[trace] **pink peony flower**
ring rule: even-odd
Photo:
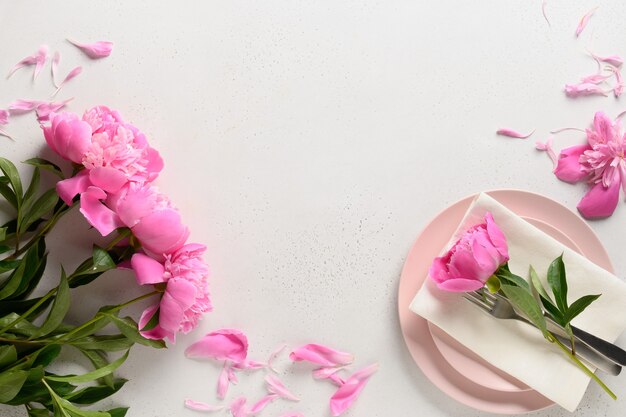
[[[625,137],[621,135],[619,121],[614,121],[601,112],[597,112],[594,117],[593,128],[586,130],[587,138],[587,143],[563,149],[560,154],[554,173],[561,180],[573,183],[584,180],[590,184],[591,188],[576,207],[585,218],[598,218],[607,217],[613,214],[619,200],[620,186],[626,190],[626,165],[624,161],[624,154],[626,150]]]
[[[152,329],[142,332],[145,338],[160,339],[167,338],[173,342],[177,332],[187,333],[196,327],[202,314],[213,309],[209,297],[207,278],[208,274],[208,267],[202,259],[202,255],[207,248],[203,245],[192,243],[184,246],[172,254],[165,256],[164,262],[160,262],[142,253],[135,253],[131,260],[131,265],[136,275],[138,283],[142,285],[151,284],[157,285],[165,283],[166,287],[159,304],[151,307],[143,312],[140,322],[140,329],[146,325],[155,313],[159,310],[158,325]]]
[[[506,238],[495,222],[490,212],[485,214],[485,223],[477,225],[465,232],[461,237],[444,256],[435,258],[429,270],[429,275],[437,284],[440,289],[457,292],[473,291],[483,287],[488,278],[501,266],[509,260],[508,249]]]

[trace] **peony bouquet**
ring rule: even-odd
[[[0,157],[0,193],[4,201],[3,207],[11,219],[0,227],[0,403],[25,407],[28,416],[99,417],[122,417],[128,408],[118,408],[106,411],[91,411],[83,408],[117,392],[127,381],[114,377],[114,372],[126,359],[132,346],[136,343],[157,348],[165,347],[164,339],[174,343],[178,332],[187,333],[196,326],[202,314],[211,310],[207,281],[208,268],[202,257],[206,246],[188,241],[189,232],[176,208],[153,184],[163,167],[162,159],[139,129],[123,120],[119,113],[104,106],[98,106],[85,112],[82,117],[72,113],[49,114],[49,124],[42,126],[45,139],[51,150],[70,163],[64,169],[40,157],[26,161],[33,169],[30,183],[25,186],[14,164]],[[94,245],[92,255],[72,271],[47,269],[46,237],[62,216],[77,206],[89,224],[109,240],[104,247]],[[107,271],[116,268],[129,268],[134,271],[137,283],[148,290],[145,294],[121,304],[101,306],[95,315],[83,323],[68,323],[65,319],[72,302],[72,289],[90,283]],[[94,370],[80,375],[58,375],[49,370],[61,351],[68,348],[85,356],[93,365]],[[122,314],[126,306],[150,298],[152,303],[137,320]],[[54,188],[41,191],[41,176],[44,172],[59,179]],[[32,295],[43,280],[58,282],[56,286],[40,297]],[[102,332],[106,326],[117,328],[116,333]]]

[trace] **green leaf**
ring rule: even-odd
[[[0,157],[0,169],[5,175],[8,179],[15,194],[17,202],[16,207],[18,210],[21,206],[23,192],[21,180],[18,172],[14,164],[10,161],[4,158]]]
[[[55,330],[62,322],[70,306],[70,290],[65,273],[62,269],[60,283],[58,287],[57,293],[47,318],[43,324],[35,334],[30,339],[35,339],[47,335]]]
[[[130,348],[135,343],[122,334],[116,335],[88,336],[79,340],[73,341],[71,344],[77,348],[87,350],[102,350],[108,352],[126,350]]]
[[[0,347],[0,369],[8,366],[17,361],[17,352],[14,345],[5,345]]]
[[[27,164],[43,169],[47,170],[53,173],[59,177],[59,178],[64,179],[64,175],[59,167],[55,164],[45,159],[41,158],[32,158],[22,162]]]
[[[562,258],[563,255],[559,255],[550,265],[548,270],[547,279],[550,286],[555,297],[556,304],[559,309],[564,315],[567,309],[567,293],[568,291],[566,279],[566,274],[564,264]]]
[[[526,289],[505,284],[502,284],[501,289],[514,306],[526,316],[535,326],[541,330],[544,335],[547,333],[546,322],[540,307],[529,291]]]
[[[109,410],[108,411],[111,417],[125,417],[129,408],[127,407],[123,407],[121,408],[117,408]]]
[[[47,367],[53,360],[57,358],[61,351],[61,345],[47,345],[41,349],[39,353],[33,362],[33,366],[40,366]]]
[[[115,315],[108,312],[103,312],[102,314],[108,317],[119,330],[123,334],[130,340],[136,343],[156,348],[165,348],[165,342],[161,340],[153,340],[144,338],[139,332],[137,323],[132,318],[128,317],[120,318]]]
[[[587,295],[580,298],[575,301],[571,304],[567,310],[564,315],[563,321],[568,324],[578,315],[594,301],[602,295],[600,293],[596,295]]]
[[[550,297],[543,286],[533,266],[531,264],[529,267],[529,272],[530,280],[532,285],[537,291],[539,295],[547,300],[551,301]]]
[[[0,374],[0,403],[5,403],[9,401],[15,397],[18,393],[22,387],[27,378],[29,373],[27,371],[19,370],[15,370],[13,371],[6,371]]]
[[[16,196],[12,189],[5,183],[4,182],[0,182],[0,193],[5,199],[9,204],[17,210],[18,209],[18,205]],[[1,178],[7,178],[5,177],[0,177]]]
[[[82,339],[86,337],[92,335],[110,323],[109,317],[104,317],[100,316],[102,317],[98,317],[97,316],[98,320],[89,324],[81,329],[72,334],[69,339],[72,341]]]
[[[545,310],[556,322],[562,326],[565,325],[563,321],[564,317],[562,313],[559,310],[550,300],[546,300],[545,298],[541,297],[541,302]]]
[[[39,168],[35,168],[32,176],[31,181],[24,195],[23,203],[23,207],[27,209],[31,206],[34,199],[39,188],[40,182],[40,172]]]
[[[19,265],[2,285],[0,291],[0,300],[3,300],[12,296],[19,288],[23,278],[24,271],[26,267],[26,262],[22,259]]]
[[[5,227],[0,227],[0,241],[4,241],[6,238],[7,228]]]
[[[43,217],[46,213],[51,212],[57,203],[59,197],[54,188],[47,191],[43,194],[35,201],[30,209],[23,217],[21,222],[18,227],[20,233],[26,230],[36,221]]]
[[[19,265],[21,261],[22,260],[15,260],[5,259],[1,261],[0,262],[0,273],[8,272],[9,271],[16,269]]]
[[[109,364],[105,353],[101,351],[97,350],[82,350],[81,348],[80,352],[90,360],[96,370]],[[111,388],[115,387],[114,386],[114,382],[113,375],[109,374],[99,379],[99,382]]]
[[[89,382],[110,374],[123,364],[129,354],[128,350],[124,355],[115,361],[111,363],[106,366],[85,374],[81,375],[53,376],[46,377],[46,379],[54,381],[66,382],[75,383],[82,383]]]
[[[49,410],[45,409],[37,408],[32,408],[28,410],[28,417],[49,417]]]
[[[21,320],[12,325],[8,332],[19,335],[30,337],[38,328],[28,321],[22,318]],[[0,319],[0,328],[5,328],[10,324],[14,322],[21,317],[15,313],[11,313],[1,318]],[[0,304],[0,305],[4,305],[4,302]],[[7,336],[6,332],[4,336]]]
[[[72,280],[71,287],[73,288],[87,284],[99,277],[102,273],[117,267],[115,262],[108,252],[104,249],[95,245],[93,246],[92,258],[85,261],[80,265],[72,275]]]
[[[505,284],[513,286],[517,286],[525,289],[530,291],[529,285],[527,281],[521,277],[506,270],[499,269],[496,274],[499,279]]]
[[[116,379],[114,382],[113,387],[105,386],[107,385],[90,386],[75,392],[65,397],[69,401],[75,404],[87,405],[95,403],[114,394],[122,388],[127,381],[126,379]]]
[[[34,298],[25,300],[5,300],[0,303],[0,316],[6,315],[12,312],[16,313],[19,315],[23,314],[31,308],[41,300],[41,297]],[[35,317],[42,313],[53,300],[53,298],[49,298],[41,304],[30,316]]]
[[[54,411],[55,417],[59,416],[66,417],[110,417],[110,414],[103,412],[87,410],[80,409],[65,399],[56,394],[51,388],[48,388],[53,401]]]

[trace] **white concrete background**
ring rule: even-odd
[[[379,361],[380,369],[348,416],[485,416],[450,399],[427,381],[405,350],[396,315],[396,292],[403,260],[419,231],[438,211],[464,196],[488,189],[517,188],[545,194],[573,209],[586,188],[556,181],[547,156],[534,150],[534,139],[546,139],[548,130],[564,126],[586,127],[597,109],[616,116],[626,105],[612,97],[568,100],[562,92],[563,84],[595,71],[595,63],[584,54],[586,46],[602,54],[626,54],[626,11],[621,1],[547,1],[551,29],[541,15],[541,1],[262,1],[4,1],[0,2],[0,74],[44,42],[62,53],[61,74],[81,63],[85,70],[60,93],[58,98],[76,97],[70,109],[79,112],[98,103],[116,108],[145,132],[167,162],[158,184],[180,208],[195,240],[206,243],[212,271],[212,290],[215,309],[196,330],[165,352],[136,348],[120,374],[132,380],[108,404],[131,406],[130,417],[196,416],[181,406],[185,397],[214,403],[218,365],[185,360],[182,350],[208,330],[236,326],[249,334],[252,357],[262,359],[279,343],[322,342],[357,354],[357,366]],[[327,401],[334,389],[327,383],[313,381],[305,367],[290,367],[282,357],[283,380],[303,399],[300,404],[273,403],[261,415],[276,416],[288,409],[297,409],[309,416],[329,416]],[[85,317],[102,304],[120,301],[140,292],[128,274],[112,274],[72,294],[81,301],[72,312],[72,318]],[[73,212],[50,239],[52,258],[71,266],[83,258],[76,253],[95,236],[78,214]],[[2,139],[2,155],[18,161],[42,153],[43,138],[33,116],[23,116],[8,125],[17,142]],[[621,203],[612,219],[590,223],[605,244],[621,277],[626,273],[625,243],[626,204]],[[605,378],[621,398],[614,403],[592,384],[576,416],[621,416],[626,403],[626,378]],[[52,90],[47,68],[33,86],[26,70],[0,82],[0,107],[17,98],[46,98]],[[111,58],[91,62],[63,40],[67,37],[88,41],[104,39],[116,42]],[[261,374],[241,377],[241,384],[231,389],[227,401],[242,393],[254,400],[262,393]],[[538,131],[529,141],[509,140],[494,135],[499,126]],[[581,38],[572,35],[580,17],[596,4],[600,7]],[[581,134],[566,133],[554,140],[557,147],[581,142]],[[1,416],[25,416],[23,409],[0,408]],[[568,413],[555,407],[534,415],[560,416]]]

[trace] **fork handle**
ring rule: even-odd
[[[575,337],[575,342],[579,342],[589,348],[597,352],[605,357],[612,362],[621,366],[626,366],[626,351],[613,344],[574,326],[570,326]],[[546,323],[550,331],[565,337],[569,337],[562,326],[561,326],[549,317],[546,317]]]

